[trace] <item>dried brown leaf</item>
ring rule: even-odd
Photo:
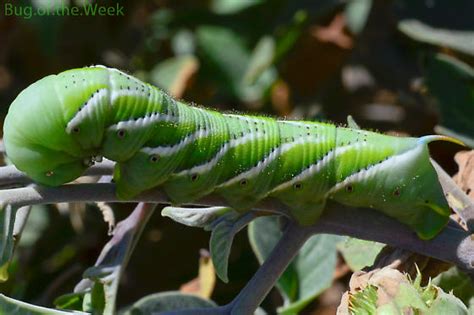
[[[201,256],[199,260],[199,272],[198,277],[184,284],[180,287],[180,291],[184,293],[193,294],[197,295],[204,298],[209,299],[211,296],[215,286],[216,278],[214,267],[208,251],[201,251]]]
[[[453,178],[456,183],[470,198],[474,200],[474,150],[469,151],[462,151],[457,153],[454,158],[459,167],[459,171]]]

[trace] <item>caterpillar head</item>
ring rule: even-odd
[[[87,70],[81,72],[75,71],[67,71],[57,75],[50,75],[34,83],[21,92],[11,105],[4,123],[4,142],[7,155],[14,165],[38,183],[56,186],[73,180],[80,176],[86,168],[90,166],[91,157],[95,156],[101,139],[100,123],[93,127],[90,120],[83,119],[80,126],[70,126],[72,121],[84,104],[103,79]],[[91,118],[97,118],[92,113]]]

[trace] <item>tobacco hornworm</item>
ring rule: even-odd
[[[428,142],[435,140],[451,140],[442,136],[427,136],[419,138],[401,138],[319,122],[277,120],[273,118],[219,113],[212,110],[189,106],[172,98],[160,90],[118,70],[99,66],[71,70],[43,78],[25,89],[12,103],[4,125],[4,140],[7,154],[13,163],[37,182],[47,185],[60,185],[81,176],[84,170],[103,156],[117,162],[114,174],[118,196],[126,199],[159,185],[176,204],[189,202],[213,192],[221,195],[238,211],[248,210],[261,199],[273,197],[288,205],[294,218],[302,224],[311,224],[319,217],[328,198],[347,205],[372,207],[410,226],[423,239],[433,238],[447,222],[450,212],[435,171],[429,161]]]

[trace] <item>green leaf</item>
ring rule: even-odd
[[[307,241],[293,261],[277,282],[277,286],[285,301],[285,305],[277,311],[281,314],[296,314],[315,298],[331,285],[337,257],[336,245],[342,238],[338,236],[328,235],[323,234],[312,237]],[[248,231],[251,245],[260,263],[266,259],[282,235],[280,228],[279,217],[272,216],[259,218],[250,223]]]
[[[215,307],[217,306],[213,301],[204,299],[195,295],[186,294],[170,291],[172,292],[162,292],[153,294],[143,297],[126,310],[119,313],[122,315],[142,315],[155,314],[159,312],[182,310],[192,308],[198,308]]]
[[[82,293],[73,293],[62,295],[56,298],[53,303],[58,309],[79,310],[83,310],[83,308],[84,292],[80,292]]]
[[[260,39],[253,51],[244,77],[244,81],[249,84],[254,84],[261,74],[271,66],[274,60],[275,52],[275,42],[273,38],[269,36],[265,36]]]
[[[171,39],[171,44],[173,51],[175,55],[193,55],[195,52],[195,41],[194,34],[190,30],[184,29],[180,29],[182,30],[177,31],[175,35]]]
[[[150,79],[153,84],[163,89],[169,93],[175,96],[181,97],[186,87],[190,77],[198,70],[198,59],[191,55],[183,55],[168,59],[156,65],[150,72]]]
[[[8,268],[12,258],[13,252],[13,229],[15,220],[15,216],[17,209],[7,206],[1,210],[0,223],[0,230],[1,234],[0,245],[0,282],[8,281]]]
[[[31,206],[26,206],[18,208],[8,205],[0,210],[0,282],[8,281],[8,269],[13,257],[14,250],[17,245],[27,221],[31,210]]]
[[[233,240],[236,234],[242,229],[254,218],[254,214],[250,212],[243,215],[240,215],[234,211],[227,213],[219,219],[213,224],[211,237],[210,240],[210,250],[211,256],[215,269],[216,273],[222,281],[228,283],[228,262]]]
[[[265,2],[265,0],[211,0],[211,10],[218,14],[234,14],[239,12],[252,6]]]
[[[434,96],[437,100],[441,116],[441,123],[442,128],[437,129],[450,136],[454,136],[474,148],[474,126],[473,122],[474,112],[474,69],[468,65],[458,60],[443,54],[429,55],[426,64],[426,81],[430,94]]]
[[[234,95],[238,96],[240,92],[240,82],[244,75],[244,71],[249,61],[249,54],[240,38],[233,32],[225,28],[212,26],[202,26],[197,31],[197,42],[205,61],[209,64],[217,82],[222,82],[222,86]]]
[[[432,283],[440,287],[443,291],[447,292],[451,292],[457,297],[463,301],[467,306],[474,297],[474,285],[472,281],[468,275],[462,272],[456,267],[453,267],[448,270],[440,274],[435,278],[433,279]]]
[[[205,228],[215,220],[219,217],[232,210],[232,208],[226,207],[218,207],[220,206],[205,208],[191,208],[177,207],[167,206],[162,210],[161,215],[170,218],[176,222],[189,226],[194,227],[198,227]]]
[[[260,100],[276,79],[276,71],[272,68],[268,69],[254,82],[245,82],[245,74],[251,60],[250,53],[239,35],[226,28],[213,26],[202,26],[197,31],[197,41],[203,63],[205,62],[209,69],[208,74],[209,78],[221,87],[221,89],[245,102],[254,102]]]
[[[95,282],[92,288],[91,297],[91,310],[95,313],[103,314],[105,310],[107,302],[106,298],[105,285],[99,282]],[[116,291],[112,293],[116,294]]]
[[[10,298],[0,293],[0,314],[5,314],[28,315],[55,315],[78,314],[88,314],[88,313],[73,311],[75,312],[70,312],[57,310],[49,308],[43,307],[38,306],[24,302]]]
[[[428,313],[434,315],[443,315],[447,314],[454,315],[459,315],[470,314],[466,306],[456,297],[454,295],[443,292],[441,289],[438,289],[437,297],[432,304],[430,308]]]
[[[349,0],[345,8],[344,14],[347,20],[347,25],[351,32],[355,34],[359,34],[364,28],[372,6],[372,0]]]
[[[469,55],[474,56],[474,31],[465,31],[453,30],[434,28],[422,23],[422,22],[415,20],[404,20],[398,23],[399,30],[408,36],[417,41],[433,45],[444,47],[448,47],[459,52]]]
[[[384,244],[372,241],[367,241],[348,237],[346,240],[338,244],[337,248],[341,253],[344,259],[352,271],[358,271],[364,268],[364,267],[373,265],[376,258],[379,253],[385,245]]]

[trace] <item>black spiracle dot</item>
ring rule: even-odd
[[[396,188],[393,193],[393,194],[395,197],[399,197],[401,193],[399,188]]]
[[[80,132],[80,128],[78,127],[74,127],[72,130],[73,133],[79,133]]]
[[[353,186],[351,185],[347,185],[349,186],[345,186],[347,187],[345,188],[347,192],[351,193],[352,191],[353,193]]]
[[[244,178],[245,179],[241,179],[239,183],[241,187],[242,186],[246,186],[248,184],[248,180]]]
[[[196,174],[192,174],[190,178],[191,181],[194,182],[198,180],[199,176],[199,175],[195,173]]]
[[[117,136],[120,138],[124,138],[126,133],[125,130],[121,129],[120,128],[117,132]]]
[[[151,156],[150,154],[149,160],[151,163],[155,163],[158,162],[159,158],[160,157],[156,154],[152,154]]]
[[[303,186],[301,182],[298,182],[293,184],[293,188],[294,190],[298,190],[302,189]]]

